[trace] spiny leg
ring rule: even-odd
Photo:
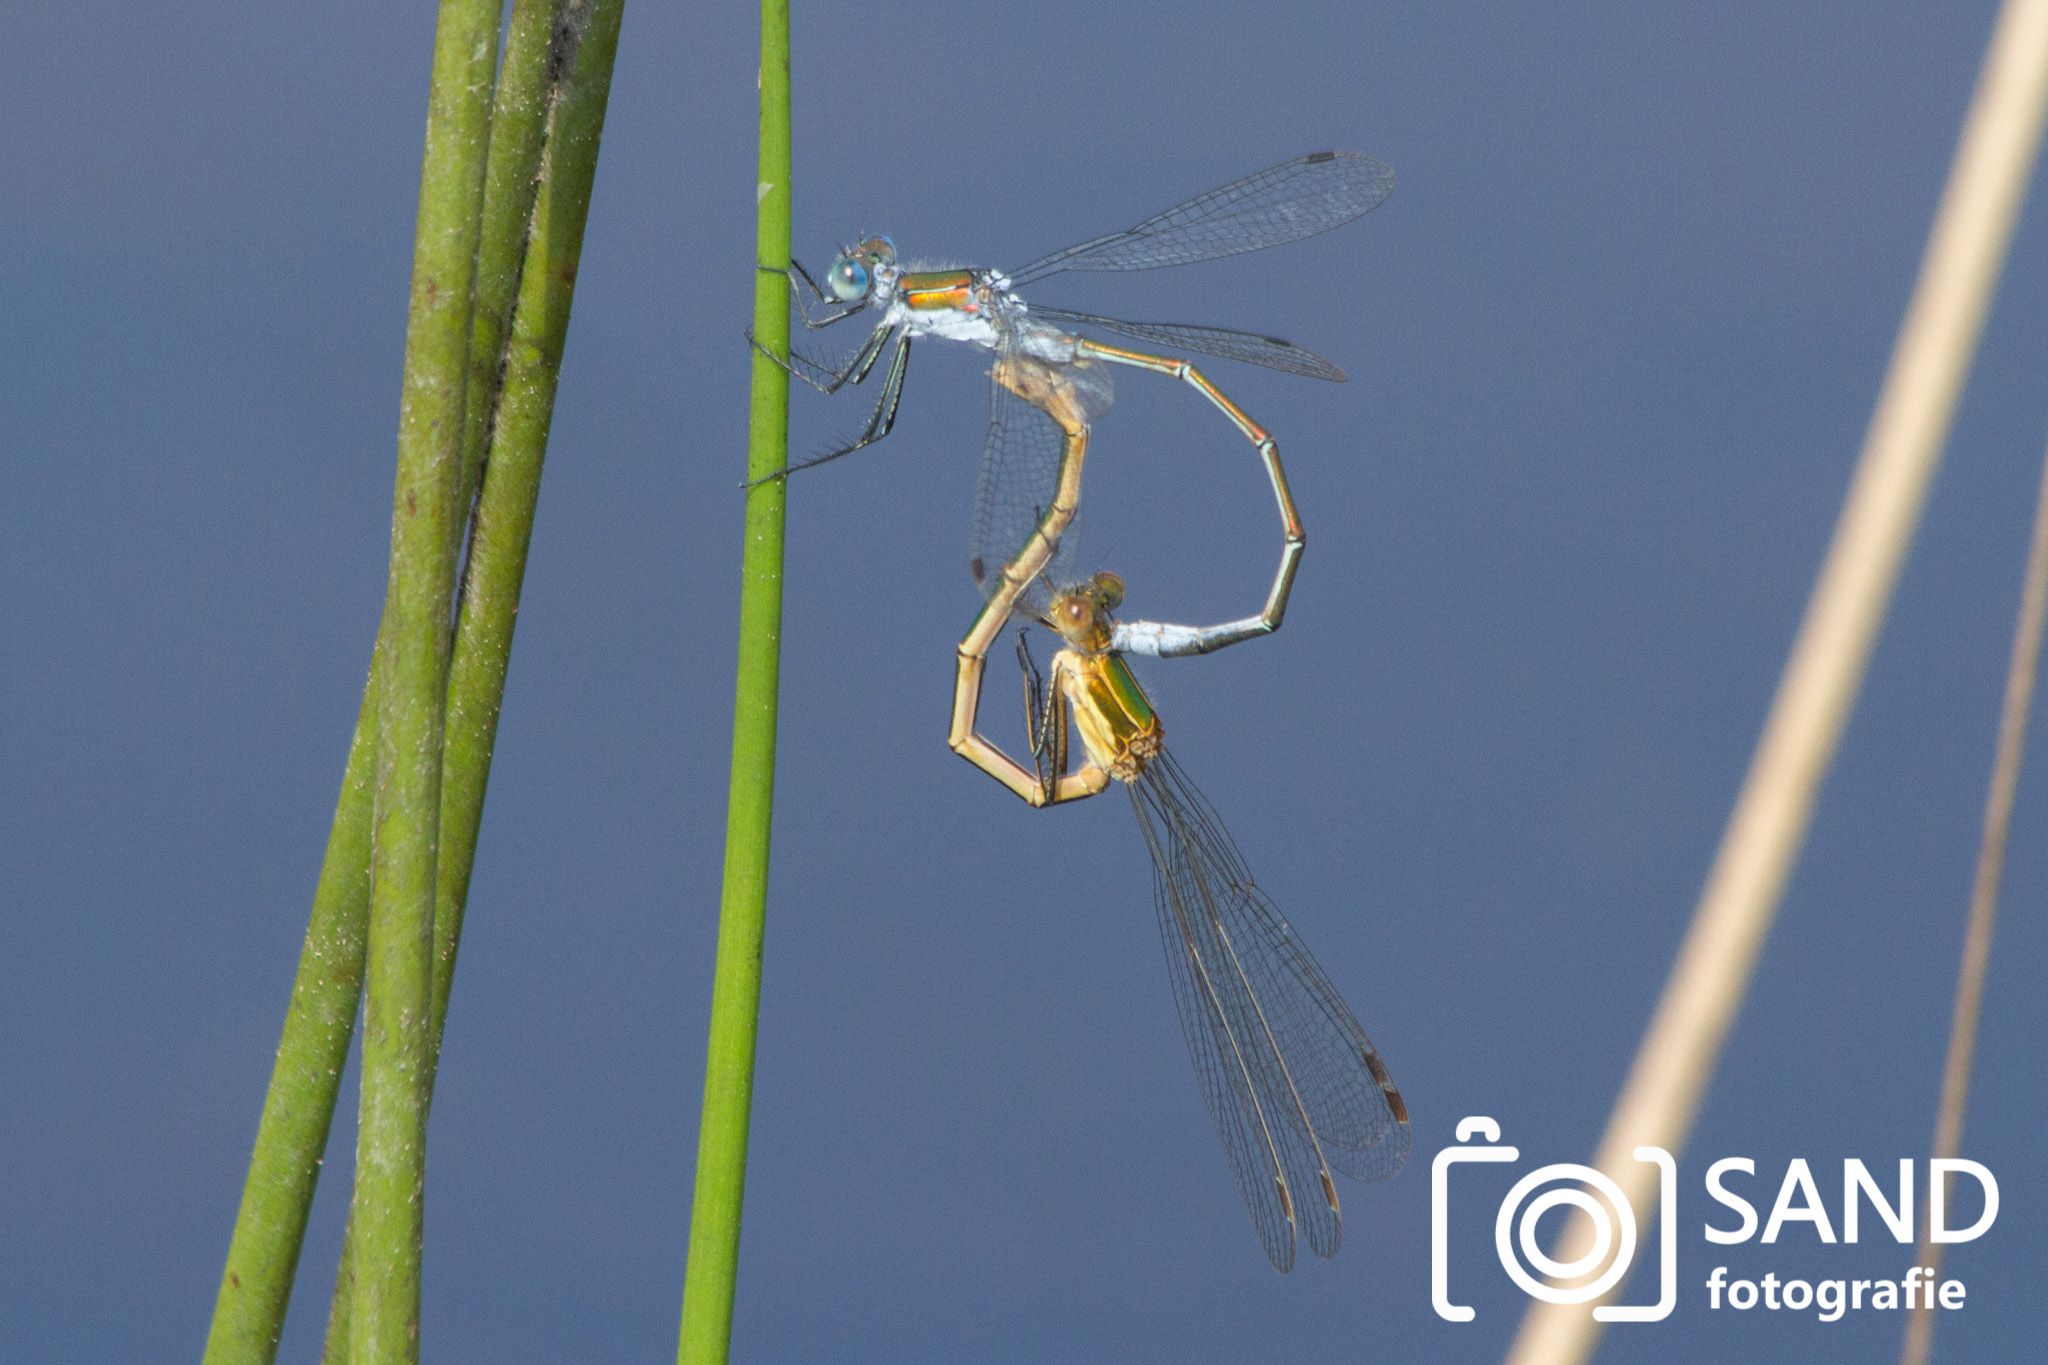
[[[963,646],[958,656],[955,699],[950,747],[1034,808],[1094,796],[1106,788],[1110,780],[1107,771],[1091,762],[1072,772],[1061,772],[1034,753],[1034,762],[1044,764],[1040,772],[1023,766],[975,729],[981,685],[986,665],[986,654],[969,654]],[[1058,689],[1056,677],[1054,691],[1047,699],[1048,714],[1057,711],[1063,728],[1065,695]]]
[[[1081,353],[1113,363],[1132,366],[1182,380],[1197,389],[1230,420],[1258,451],[1273,491],[1283,527],[1283,546],[1277,570],[1264,604],[1256,615],[1209,626],[1188,626],[1146,621],[1119,622],[1113,647],[1124,652],[1165,657],[1205,653],[1276,631],[1280,627],[1306,537],[1272,436],[1246,414],[1186,359],[1150,355],[1083,339],[1078,344]]]
[[[864,381],[892,334],[891,328],[881,327],[872,332],[841,369],[835,371],[792,349],[788,359],[777,355],[758,340],[750,328],[744,333],[754,349],[790,374],[823,395],[833,395],[849,383],[858,385]]]
[[[861,436],[849,445],[790,465],[743,486],[747,488],[834,460],[879,441],[888,435],[897,416],[912,338],[905,332],[896,347],[876,405]],[[859,383],[875,360],[871,354],[853,382]],[[878,331],[877,336],[887,337],[890,333]]]
[[[1056,658],[1053,686],[1046,688],[1029,650],[1025,629],[1017,632],[1017,655],[1023,677],[1025,721],[1028,745],[1041,788],[1049,802],[1055,793],[1058,779],[1066,770],[1068,732],[1061,675]]]
[[[872,342],[865,342],[845,367],[835,370],[791,346],[787,359],[766,348],[748,328],[745,333],[750,345],[791,377],[828,396],[834,394],[852,379],[857,363],[872,347]]]
[[[892,355],[877,403],[861,436],[849,446],[801,462],[791,468],[806,468],[835,459],[883,439],[893,428],[907,371],[912,339],[907,330],[901,336]],[[856,384],[864,381],[880,352],[878,347],[867,359],[853,379]]]

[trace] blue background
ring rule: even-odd
[[[1533,1163],[1590,1153],[1689,914],[1832,527],[1936,201],[1994,8],[1842,4],[1141,6],[1047,0],[1029,7],[798,7],[796,241],[815,265],[859,231],[890,231],[908,256],[1011,266],[1302,150],[1351,146],[1397,167],[1397,194],[1365,222],[1286,251],[1163,274],[1052,280],[1046,302],[1276,331],[1333,356],[1354,378],[1334,387],[1218,363],[1210,372],[1280,436],[1311,539],[1286,631],[1259,646],[1143,670],[1182,759],[1380,1044],[1415,1113],[1416,1157],[1392,1184],[1347,1187],[1344,1253],[1277,1278],[1260,1257],[1190,1078],[1159,959],[1141,843],[1120,798],[1034,814],[944,749],[952,647],[977,602],[963,569],[987,362],[961,347],[922,347],[895,437],[792,488],[778,822],[736,1353],[741,1360],[1487,1359],[1505,1346],[1522,1300],[1491,1260],[1485,1179],[1454,1215],[1456,1290],[1479,1320],[1454,1328],[1430,1313],[1428,1160],[1467,1113],[1494,1114]],[[202,1341],[383,593],[396,395],[431,25],[430,8],[214,4],[31,8],[0,55],[1,279],[0,707],[11,720],[0,849],[0,1356],[48,1361],[182,1357]],[[662,1360],[674,1350],[724,819],[754,203],[752,12],[634,4],[626,24],[432,1129],[425,1346],[451,1359]],[[1610,1330],[1606,1360],[1868,1360],[1893,1354],[1903,1315],[1707,1312],[1703,1276],[1897,1277],[1911,1253],[1892,1244],[1707,1247],[1699,1175],[1713,1156],[1755,1156],[1765,1194],[1788,1158],[1809,1157],[1830,1196],[1846,1155],[1882,1170],[1925,1151],[2044,422],[2048,249],[2035,192],[1914,554],[1789,895],[1682,1168],[1681,1312],[1668,1324]],[[1098,431],[1083,561],[1123,572],[1137,614],[1213,620],[1262,593],[1277,538],[1257,462],[1193,394],[1134,375]],[[1950,1253],[1969,1305],[1939,1325],[1945,1360],[2018,1359],[2047,1329],[2039,1080],[2048,790],[2023,783],[1965,1152],[1998,1172],[2004,1211],[1989,1236]],[[283,1354],[314,1356],[346,1200],[352,1099],[335,1133]],[[797,445],[823,449],[866,409],[796,393]]]

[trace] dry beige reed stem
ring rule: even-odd
[[[2043,471],[2012,646],[1958,978],[1931,1153],[1937,1160],[1959,1156],[1972,1074],[1976,1039],[2001,887],[2012,810],[2023,755],[2048,606],[2048,457],[2044,457]],[[1924,1304],[1911,1311],[1901,1354],[1902,1365],[1927,1365],[1936,1315]],[[1923,1229],[1916,1260],[1935,1280],[1941,1267],[1943,1246],[1928,1241]]]
[[[1916,283],[1834,537],[1687,936],[1593,1162],[1616,1179],[1647,1229],[1655,1169],[1631,1156],[1639,1144],[1681,1150],[1749,980],[1858,688],[1923,504],[2004,258],[2039,140],[2048,76],[2048,0],[2007,0],[1997,22]],[[1589,1306],[1533,1303],[1507,1356],[1512,1365],[1559,1365],[1586,1360],[1600,1333]],[[1570,1263],[1591,1245],[1583,1218],[1570,1222],[1556,1258]]]

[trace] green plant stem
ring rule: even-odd
[[[786,483],[778,479],[752,485],[745,509],[737,669],[726,849],[689,1248],[678,1353],[680,1365],[725,1361],[729,1346],[743,1198],[764,933],[776,739]],[[790,246],[790,126],[787,0],[763,0],[759,78],[759,161],[757,211],[757,263],[786,268]],[[761,480],[787,464],[787,375],[758,352],[753,357],[747,475]],[[754,335],[771,353],[786,354],[789,336],[787,284],[780,274],[756,271]]]
[[[442,819],[442,848],[435,928],[434,1023],[435,1065],[446,1012],[558,384],[625,0],[566,0],[568,42],[555,55],[560,74],[549,95],[545,150],[530,211],[530,230],[502,370],[503,380],[489,444],[489,465],[478,499],[450,674]]]
[[[463,515],[458,502],[473,299],[500,13],[496,0],[443,0],[437,21],[402,381],[390,580],[378,650],[377,772],[371,853],[371,904],[365,979],[362,1084],[355,1185],[350,1217],[359,1242],[352,1291],[351,1358],[366,1365],[417,1360],[438,831],[453,573]]]
[[[464,432],[463,485],[456,504],[468,506],[490,440],[497,477],[482,492],[477,515],[493,529],[472,550],[450,668],[435,923],[432,1070],[444,1022],[534,505],[623,2],[568,0],[558,34],[553,0],[516,0],[492,117]],[[267,1362],[275,1356],[360,996],[369,907],[369,851],[378,689],[374,669],[364,697],[304,947],[208,1342],[207,1362]],[[352,1238],[346,1235],[326,1358],[346,1360]],[[541,146],[552,116],[554,127],[548,205],[536,214]],[[506,359],[504,340],[522,279],[528,284],[517,354]],[[491,431],[501,372],[515,391]]]
[[[488,348],[492,362],[472,361],[470,417],[480,417],[474,386],[485,383],[492,398],[473,431],[476,459],[464,461],[468,478],[481,474],[448,680],[428,1079],[431,1100],[516,618],[623,9],[623,0],[568,0],[558,15],[549,0],[517,0],[493,119],[482,259],[488,263],[493,243],[520,248],[514,269],[495,272],[506,292],[495,295],[480,264],[473,358]],[[330,1312],[325,1361],[347,1361],[355,1241],[352,1223],[346,1232]],[[501,210],[507,202],[518,204],[516,217]]]
[[[565,55],[556,51],[557,10],[586,11],[582,0],[514,0],[493,103],[477,263],[461,475],[458,486],[458,503],[467,510],[475,497],[492,437],[492,418],[499,396],[505,358],[505,341],[520,290],[551,105]]]
[[[220,1287],[204,1359],[210,1364],[271,1361],[280,1338],[361,994],[370,899],[370,846],[379,694],[377,669],[373,667],[364,693],[301,958]],[[462,487],[455,501],[466,507],[480,465],[505,323],[510,310],[531,199],[545,99],[537,92],[550,75],[548,45],[554,17],[551,0],[519,0],[491,126],[491,178],[480,241],[472,355],[489,355],[490,363],[475,366],[466,394]]]
[[[207,1365],[267,1365],[276,1355],[360,997],[368,920],[370,846],[377,690],[373,673],[361,704],[274,1067],[223,1273],[204,1355]]]

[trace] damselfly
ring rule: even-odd
[[[1020,385],[1061,387],[1072,412],[1085,426],[1109,407],[1112,389],[1106,365],[1126,365],[1178,378],[1206,396],[1258,450],[1279,507],[1285,535],[1280,565],[1257,619],[1259,634],[1279,626],[1304,538],[1273,438],[1187,360],[1108,345],[1073,330],[1090,329],[1327,380],[1343,380],[1340,368],[1305,348],[1262,334],[1192,324],[1131,322],[1024,302],[1016,288],[1061,272],[1137,270],[1184,264],[1264,249],[1328,231],[1373,209],[1392,191],[1393,172],[1369,155],[1322,151],[1290,160],[1201,195],[1124,230],[1068,247],[1011,272],[980,268],[907,271],[889,237],[871,236],[839,253],[820,281],[797,262],[786,272],[803,321],[814,331],[862,313],[875,314],[874,329],[846,362],[834,368],[799,355],[770,358],[827,395],[867,379],[885,353],[889,356],[878,401],[856,440],[791,468],[820,464],[882,439],[896,420],[912,341],[927,336],[976,344],[996,351],[991,418],[977,490],[969,568],[986,593],[999,591],[999,568],[1013,563],[1030,537],[1043,534],[1056,575],[1073,554],[1067,531],[1074,509],[1058,513],[1055,492],[1071,484],[1077,498],[1080,453],[1064,423],[1048,417],[1045,404],[1019,392]],[[1025,574],[1022,588],[1042,610],[1047,594]],[[1190,653],[1216,644],[1200,636],[1189,641]]]
[[[1154,868],[1154,899],[1178,1012],[1205,1100],[1262,1246],[1277,1270],[1292,1267],[1297,1228],[1314,1252],[1326,1258],[1337,1251],[1342,1227],[1333,1171],[1366,1181],[1391,1177],[1405,1160],[1410,1134],[1405,1104],[1367,1034],[1280,911],[1259,887],[1211,805],[1165,748],[1161,723],[1121,652],[1146,643],[1111,619],[1124,590],[1115,575],[1099,574],[1082,586],[1052,595],[1044,619],[1066,643],[1051,661],[1049,683],[1042,679],[1020,637],[1033,768],[1027,771],[989,744],[985,752],[1017,771],[996,775],[1038,805],[1093,795],[1115,780],[1125,784]],[[1067,772],[1069,729],[1079,732],[1085,760],[1075,772]]]

